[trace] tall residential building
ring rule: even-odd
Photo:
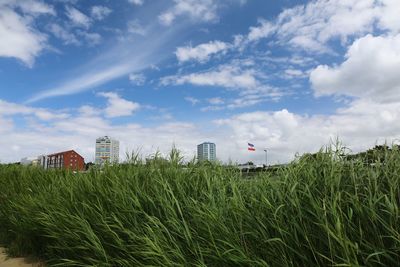
[[[215,161],[216,159],[216,145],[213,143],[208,142],[204,142],[204,143],[198,145],[197,148],[197,157],[199,161],[203,161],[206,160],[211,161]]]
[[[108,136],[104,136],[96,139],[95,163],[100,165],[106,163],[104,162],[113,163],[118,163],[119,161],[119,141],[115,140]]]

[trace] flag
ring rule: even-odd
[[[248,150],[251,151],[255,151],[255,148],[253,144],[249,143],[248,144]]]

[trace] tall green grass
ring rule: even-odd
[[[212,164],[188,164],[184,169],[180,163],[182,157],[173,149],[168,161],[163,160],[156,154],[155,159],[144,164],[136,154],[129,157],[130,163],[77,174],[66,171],[47,171],[36,168],[16,166],[0,166],[0,241],[9,248],[10,253],[22,255],[30,254],[38,256],[52,266],[359,266],[400,266],[400,152],[396,149],[385,152],[385,161],[372,166],[366,165],[361,161],[343,161],[329,149],[312,157],[303,157],[276,173],[263,173],[250,179],[245,179],[234,169]]]

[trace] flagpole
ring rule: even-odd
[[[266,161],[266,167],[268,166],[268,162],[267,159],[268,161],[267,154],[267,149],[264,149]]]

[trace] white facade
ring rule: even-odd
[[[216,146],[214,143],[206,142],[205,143],[199,144],[197,147],[197,157],[199,161],[203,161],[206,160],[211,161],[215,161],[216,159]]]
[[[105,137],[100,137],[96,139],[95,163],[100,165],[106,163],[104,162],[114,163],[118,163],[119,161],[119,141],[115,140],[108,136],[103,136]]]
[[[47,166],[47,156],[41,155],[37,157],[28,157],[22,158],[20,162],[22,166],[23,165],[27,166],[30,165],[35,166],[39,166],[45,168],[46,170]]]
[[[21,165],[25,165],[26,166],[31,165],[35,165],[33,166],[37,165],[38,157],[24,157],[26,158],[22,158],[20,161]]]
[[[37,158],[39,159],[39,164],[42,168],[47,169],[47,163],[48,159],[47,155],[41,155]]]

